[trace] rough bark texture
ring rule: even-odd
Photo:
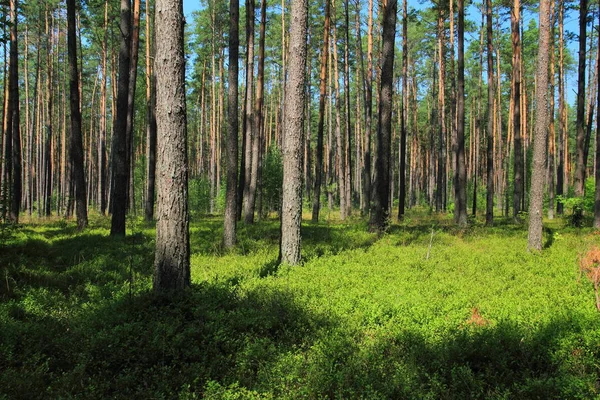
[[[578,68],[577,108],[576,125],[576,160],[575,183],[574,187],[576,196],[583,196],[584,192],[585,180],[585,132],[585,80],[586,58],[586,29],[587,7],[587,0],[580,0],[579,45]]]
[[[21,172],[21,153],[20,130],[19,90],[18,53],[18,36],[17,31],[18,20],[17,16],[18,10],[18,0],[9,1],[10,13],[10,35],[8,93],[8,103],[6,111],[6,129],[4,149],[5,151],[4,183],[5,205],[8,209],[8,221],[18,224],[21,199],[21,181],[22,177]]]
[[[408,76],[408,45],[407,6],[407,1],[403,1],[402,41],[402,53],[403,57],[402,64],[402,98],[400,124],[400,138],[399,161],[399,172],[400,176],[399,183],[399,198],[398,219],[403,218],[405,212],[406,200],[406,144],[407,138],[406,125],[407,113],[407,90],[408,86],[407,82]]]
[[[226,199],[224,221],[224,230],[223,243],[225,248],[230,248],[236,245],[237,198],[238,145],[238,89],[239,69],[238,65],[239,49],[239,0],[230,0],[230,7],[229,57],[228,82],[228,128],[226,149],[227,163]]]
[[[556,196],[563,196],[565,184],[565,151],[567,143],[564,139],[565,135],[565,107],[564,62],[564,0],[559,0],[558,7],[558,16],[559,36],[558,49],[559,57],[558,80],[558,96],[559,100],[558,115],[559,126],[558,133],[558,157],[556,183]],[[562,201],[557,201],[557,214],[562,215],[564,211],[564,205]]]
[[[70,96],[70,142],[69,149],[72,166],[72,175],[74,179],[77,223],[78,229],[81,230],[85,228],[88,222],[87,213],[87,204],[86,189],[84,171],[83,148],[81,127],[82,121],[80,106],[79,76],[78,69],[77,51],[75,7],[75,0],[67,0],[67,20],[68,30],[67,34],[68,46],[69,72]]]
[[[375,177],[373,197],[371,208],[370,229],[380,232],[384,230],[388,223],[389,210],[390,178],[391,140],[393,76],[394,50],[397,0],[384,0],[383,5],[382,60],[379,100],[380,106],[378,127],[377,154],[375,166]]]
[[[524,190],[523,184],[524,166],[521,131],[521,114],[520,110],[521,98],[521,77],[520,68],[521,62],[520,19],[520,0],[514,0],[511,12],[511,28],[512,34],[513,62],[512,68],[513,72],[513,120],[514,152],[514,182],[513,205],[513,219],[518,220],[521,207]]]
[[[247,51],[246,66],[246,95],[245,102],[244,131],[245,152],[244,177],[243,204],[244,210],[244,223],[248,224],[254,222],[254,198],[251,198],[250,188],[252,176],[252,168],[253,158],[257,156],[253,154],[254,120],[253,96],[254,66],[254,12],[255,4],[254,0],[246,0],[246,7],[247,16],[246,25]]]
[[[458,11],[458,25],[457,29],[458,35],[457,91],[457,151],[456,160],[457,164],[456,169],[457,171],[455,209],[455,222],[460,226],[467,226],[467,221],[466,175],[465,146],[464,132],[465,124],[465,118],[464,69],[464,0],[459,0],[457,5]]]
[[[126,155],[127,177],[127,210],[131,209],[135,212],[133,167],[134,169],[134,128],[136,87],[137,85],[137,73],[139,46],[140,0],[133,0],[132,34],[131,35],[131,51],[127,105],[126,134]]]
[[[327,65],[329,45],[330,17],[330,1],[326,0],[325,5],[324,30],[324,35],[323,46],[321,54],[320,79],[319,114],[317,130],[316,158],[315,163],[315,171],[312,216],[312,222],[316,223],[319,219],[321,190],[323,171],[323,141],[324,129],[325,107],[327,87]]]
[[[539,29],[539,49],[536,76],[536,116],[534,136],[533,165],[530,193],[528,244],[528,250],[541,251],[542,247],[543,190],[544,189],[547,133],[548,123],[548,75],[550,31],[550,0],[542,0],[540,4]]]
[[[147,4],[146,38],[147,88],[147,108],[146,112],[147,124],[147,180],[145,206],[145,220],[152,221],[154,217],[154,209],[156,185],[156,145],[157,137],[156,114],[156,79],[153,61],[155,52],[154,43],[154,29],[150,30],[150,24],[155,21],[151,17],[151,12]]]
[[[185,67],[183,33],[184,19],[182,1],[156,0],[156,55],[155,63],[157,82],[157,130],[158,134],[157,149],[157,185],[158,189],[154,285],[154,291],[180,290],[190,285],[190,256],[188,206],[188,174],[185,84]]]
[[[303,159],[302,144],[304,117],[306,54],[306,44],[308,5],[307,0],[292,0],[291,5],[290,25],[288,81],[286,85],[285,112],[283,159],[283,177],[281,229],[280,260],[282,264],[295,265],[300,262],[301,248],[302,191],[302,167]]]
[[[111,187],[111,202],[110,206],[112,214],[111,225],[111,235],[124,236],[126,232],[126,216],[127,200],[128,170],[126,152],[126,137],[129,81],[130,67],[130,55],[131,49],[130,42],[131,12],[129,0],[121,0],[120,23],[121,42],[119,53],[119,72],[117,86],[116,117],[113,122],[113,133],[111,159],[112,172]]]
[[[492,4],[491,0],[486,0],[487,44],[487,55],[488,95],[488,111],[487,116],[488,120],[487,131],[487,168],[486,207],[486,225],[490,226],[493,225],[494,199],[494,122],[494,115],[493,111],[494,99],[494,76],[493,49]]]

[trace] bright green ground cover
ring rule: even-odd
[[[226,255],[219,247],[222,220],[209,218],[193,222],[191,230],[193,289],[172,301],[150,295],[154,233],[152,225],[130,221],[128,228],[135,233],[124,240],[108,238],[108,220],[96,218],[87,232],[78,235],[71,223],[28,224],[0,231],[0,398],[199,398],[419,398],[594,398],[600,396],[600,313],[596,311],[592,285],[579,273],[577,258],[600,240],[591,229],[568,229],[561,220],[547,223],[547,247],[540,256],[526,253],[526,229],[499,221],[492,230],[477,224],[464,231],[456,230],[449,221],[416,214],[381,237],[366,232],[364,222],[304,224],[304,266],[277,268],[278,224],[273,220],[241,228],[239,249]],[[429,260],[427,254],[433,231]]]

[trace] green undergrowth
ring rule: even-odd
[[[569,228],[562,220],[545,221],[545,247],[541,255],[527,253],[527,228],[498,219],[491,229],[474,220],[468,229],[457,229],[447,217],[414,212],[379,236],[368,232],[368,225],[359,218],[303,225],[303,264],[297,267],[277,266],[279,226],[276,220],[263,220],[251,226],[239,225],[239,245],[229,252],[221,249],[222,219],[201,218],[191,224],[192,289],[171,298],[159,297],[150,292],[154,243],[154,225],[129,219],[127,238],[109,238],[109,219],[95,216],[85,233],[77,233],[73,222],[55,221],[35,222],[0,229],[0,399],[62,398],[235,399],[408,398],[420,399],[517,398],[597,398],[600,394],[600,315],[595,307],[593,287],[578,270],[578,257],[600,241],[593,230]]]

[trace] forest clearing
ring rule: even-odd
[[[544,253],[535,255],[526,251],[527,228],[498,220],[494,228],[483,227],[483,221],[472,221],[468,229],[455,228],[450,217],[431,215],[422,210],[410,212],[401,224],[392,224],[384,235],[368,233],[366,224],[357,218],[344,222],[332,214],[320,224],[303,224],[303,265],[277,267],[279,221],[266,219],[241,229],[238,248],[225,252],[219,244],[223,218],[204,217],[190,223],[192,288],[169,300],[151,291],[155,233],[153,225],[131,217],[127,222],[132,234],[124,240],[110,237],[108,218],[93,216],[86,232],[78,234],[74,222],[26,223],[17,229],[1,231],[0,270],[0,398],[213,398],[217,399],[274,398],[593,398],[599,396],[600,313],[596,310],[593,286],[579,269],[579,259],[598,242],[597,230],[568,227],[562,219],[547,224]]]

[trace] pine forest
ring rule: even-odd
[[[600,394],[600,105],[600,6],[597,0],[320,0],[64,0],[0,0],[0,91],[2,127],[0,137],[0,398],[244,398],[597,398]]]

